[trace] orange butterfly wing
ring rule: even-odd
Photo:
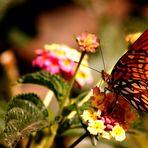
[[[110,84],[115,93],[120,94],[127,100],[138,110],[144,111],[148,112],[148,30],[146,30],[135,42],[129,49],[119,60],[114,67],[112,71],[111,76]]]

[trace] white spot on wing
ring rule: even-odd
[[[138,98],[134,97],[134,101],[135,100],[139,102],[141,101],[138,99]]]
[[[129,94],[127,91],[123,90],[120,91],[124,94]]]
[[[137,109],[138,109],[137,104],[136,105],[135,101],[131,100],[131,104]]]

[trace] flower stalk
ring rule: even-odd
[[[73,76],[70,82],[70,85],[66,95],[65,96],[65,97],[62,102],[59,112],[58,116],[59,114],[60,116],[62,112],[64,107],[68,101],[69,97],[70,97],[70,93],[74,85],[75,80],[77,72],[78,72],[79,68],[84,57],[86,53],[87,52],[83,51],[80,57],[78,64],[76,68]]]

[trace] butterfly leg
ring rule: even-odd
[[[104,98],[102,102],[104,102],[106,99],[106,92],[109,91],[110,91],[106,86],[104,89]]]

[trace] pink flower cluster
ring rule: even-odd
[[[74,61],[79,61],[80,55],[80,53],[74,49],[71,48],[65,45],[53,44],[49,45],[45,45],[44,49],[40,49],[36,50],[36,54],[37,56],[35,60],[33,60],[32,65],[41,68],[41,69],[49,72],[52,74],[59,74],[67,80],[71,79],[72,75],[73,76],[77,63]],[[89,68],[87,68],[88,63],[87,58],[87,56],[85,56],[82,62],[85,66],[81,65],[79,70],[76,76],[76,81],[79,86],[82,86],[86,84],[87,83],[91,83],[93,79]]]

